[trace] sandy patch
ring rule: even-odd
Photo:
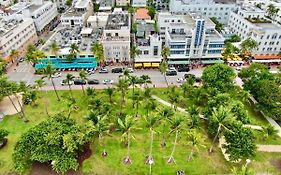
[[[0,112],[6,115],[12,115],[17,114],[17,110],[14,107],[12,103],[9,99],[10,98],[6,97],[0,102]],[[20,105],[19,104],[15,96],[11,95],[13,96],[10,96],[12,100],[19,112],[21,111]],[[18,94],[17,95],[19,100],[22,105],[22,95]]]

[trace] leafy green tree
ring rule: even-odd
[[[79,73],[79,77],[82,81],[86,81],[87,79],[87,72],[85,70],[81,70]],[[81,86],[84,96],[85,94],[84,86],[82,83]]]
[[[212,134],[216,133],[214,138],[213,139],[212,144],[209,150],[209,153],[212,153],[214,145],[218,138],[219,138],[220,134],[224,133],[225,131],[229,131],[229,126],[233,123],[234,119],[232,114],[229,108],[221,106],[218,108],[214,108],[211,116],[209,117],[208,122],[208,128],[211,133]]]
[[[53,79],[52,75],[56,72],[54,68],[53,68],[51,64],[47,64],[46,68],[44,69],[44,73],[49,80],[51,80],[52,84],[54,90],[58,101],[60,101],[60,99],[55,85]]]
[[[74,43],[70,45],[70,55],[73,55],[75,59],[76,57],[77,59],[77,54],[80,53],[79,46],[76,44]]]
[[[231,42],[227,42],[223,50],[222,55],[224,60],[227,61],[231,60],[235,60],[235,55],[239,54],[240,53],[240,49],[234,46]]]
[[[199,150],[199,147],[205,147],[203,137],[202,135],[194,130],[191,130],[188,132],[187,139],[189,143],[192,147],[192,148],[187,160],[190,161],[194,160],[193,159],[194,152]]]
[[[166,108],[158,109],[157,113],[159,116],[161,121],[162,127],[162,136],[161,147],[165,147],[166,145],[166,134],[165,132],[168,119],[169,120],[173,117],[174,113],[171,109],[172,108],[170,108],[164,107]]]
[[[7,64],[6,60],[5,60],[1,58],[0,59],[0,76],[2,76],[5,72],[6,74],[6,68]]]
[[[250,38],[247,39],[241,42],[243,43],[240,44],[241,48],[241,52],[245,59],[246,56],[251,56],[252,54],[252,50],[256,48],[258,45],[258,43],[254,40]]]
[[[235,42],[240,42],[241,40],[240,36],[236,34],[235,34],[231,36],[230,39],[227,40],[227,42],[232,42],[230,43]]]
[[[70,169],[77,170],[78,168],[77,155],[78,151],[82,149],[84,145],[93,139],[94,133],[94,128],[92,123],[87,123],[83,125],[79,125],[72,119],[65,117],[61,115],[57,115],[46,120],[31,128],[20,137],[14,148],[14,151],[12,156],[14,169],[18,173],[22,173],[31,167],[32,163],[36,161],[43,162],[51,162],[53,170],[59,173],[64,173]]]
[[[236,76],[233,69],[230,67],[224,64],[215,64],[215,65],[207,67],[203,72],[202,78],[203,82],[203,87],[208,89],[209,88],[213,88],[223,93],[224,92],[228,92],[228,91],[233,89],[234,85],[234,83],[233,82]]]
[[[50,46],[51,53],[55,55],[56,57],[58,54],[59,48],[56,42],[57,41],[53,41]]]
[[[99,64],[100,67],[103,63],[105,59],[104,56],[104,51],[102,43],[94,42],[91,48],[91,50],[95,56],[97,61]]]
[[[168,100],[171,104],[171,109],[172,107],[175,111],[177,110],[177,106],[176,105],[179,101],[179,94],[177,90],[176,91],[176,86],[171,86],[168,91]]]
[[[123,163],[126,164],[131,164],[130,151],[130,144],[131,138],[133,138],[132,132],[137,129],[136,126],[135,119],[131,116],[125,116],[125,117],[122,121],[121,118],[118,118],[118,126],[119,126],[118,130],[121,131],[122,135],[122,139],[124,139],[125,138],[127,146],[127,156],[123,159]]]
[[[0,129],[0,148],[2,148],[6,143],[7,142],[7,138],[6,137],[8,136],[9,132],[8,131],[4,129]]]
[[[220,23],[216,17],[212,17],[210,18],[215,24],[215,29],[219,32],[221,32],[223,30],[224,26],[222,23]]]
[[[268,4],[267,10],[266,10],[269,17],[272,19],[277,15],[280,10],[280,9],[276,7],[272,4],[270,4],[269,6]]]
[[[230,155],[229,156],[230,160],[235,161],[242,159],[240,160],[245,160],[247,159],[255,156],[256,146],[255,139],[254,135],[250,129],[248,128],[243,127],[242,124],[236,123],[232,125],[231,130],[232,131],[228,130],[224,133],[225,139],[227,144],[223,145],[223,149],[224,147],[226,149],[226,153]]]
[[[142,84],[144,84],[147,89],[148,85],[148,84],[152,83],[151,79],[149,75],[141,75],[140,78],[139,82]]]
[[[155,8],[153,7],[155,6],[146,6],[147,11],[148,9],[148,15],[152,18],[150,19],[154,19],[156,12]]]
[[[242,166],[242,168],[241,169],[234,167],[232,170],[233,175],[255,175],[254,171],[248,167],[246,166]]]
[[[249,115],[248,117],[247,111],[243,103],[239,101],[235,100],[228,106],[230,106],[231,112],[235,117],[236,119],[240,121],[244,124],[249,124],[250,122]]]
[[[191,123],[189,124],[190,128],[198,128],[200,125],[200,120],[199,116],[200,118],[199,113],[199,108],[194,105],[193,105],[189,107],[187,111],[191,119]]]
[[[169,86],[166,75],[166,72],[168,68],[168,64],[167,61],[163,60],[160,64],[159,69],[160,72],[164,77],[167,87]]]
[[[71,84],[74,80],[75,77],[71,74],[69,72],[66,76],[66,81],[69,88],[70,94],[73,99],[73,96],[71,86],[73,84]]]
[[[72,5],[72,1],[74,0],[67,0],[66,3],[67,6],[71,6]]]
[[[18,51],[14,49],[12,50],[11,51],[9,55],[9,57],[13,58],[12,59],[13,64],[14,62],[18,62],[18,60],[19,56],[20,56]]]
[[[193,83],[194,85],[194,80],[191,78],[189,78],[187,79],[191,81],[187,81],[185,82],[180,86],[183,93],[183,97],[188,98],[193,94],[194,88]]]
[[[41,89],[45,84],[46,86],[46,83],[43,78],[42,78],[35,80],[35,89],[39,90],[43,90]]]
[[[170,119],[168,120],[171,126],[170,129],[171,127],[171,132],[174,132],[175,133],[175,137],[174,144],[172,151],[167,161],[167,163],[173,163],[175,162],[174,158],[174,154],[176,147],[178,139],[179,132],[180,133],[183,129],[183,121],[184,121],[182,116],[180,115],[175,115]]]

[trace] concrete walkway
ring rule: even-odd
[[[257,150],[263,152],[276,152],[281,153],[281,145],[257,145]]]

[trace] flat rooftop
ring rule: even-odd
[[[127,14],[121,13],[119,14],[110,14],[108,17],[108,19],[105,29],[110,30],[117,30],[122,28],[120,27],[125,27],[129,25],[129,15]]]
[[[25,20],[18,20],[14,19],[7,21],[4,20],[0,18],[0,37],[4,36],[5,35],[9,32],[11,31],[15,28],[19,26],[19,24],[20,24]]]
[[[62,15],[62,17],[66,17],[77,16],[81,16],[85,13],[87,12],[85,11],[78,11],[72,7],[73,8],[71,8],[66,12]]]
[[[255,23],[256,26],[261,28],[261,30],[281,30],[281,27],[278,26],[274,24],[270,23]]]

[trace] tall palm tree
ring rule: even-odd
[[[160,72],[164,77],[167,87],[169,86],[166,75],[166,72],[168,68],[168,64],[167,61],[163,60],[160,64],[159,69]]]
[[[250,104],[250,99],[249,101],[251,94],[250,95],[249,91],[245,90],[241,90],[240,92],[239,90],[239,95],[243,102],[246,103]]]
[[[135,85],[139,83],[139,78],[136,76],[133,75],[129,77],[129,83],[132,87],[132,92],[134,97],[135,91]],[[133,99],[133,109],[135,107],[134,98]]]
[[[145,85],[146,89],[148,87],[147,84],[152,83],[151,79],[149,75],[141,75],[140,78],[140,82]]]
[[[81,70],[79,73],[79,77],[82,81],[86,81],[87,79],[87,72],[85,70]],[[84,86],[82,83],[81,86],[84,96],[85,94]]]
[[[127,156],[123,159],[123,163],[126,164],[131,164],[130,153],[130,140],[132,137],[132,133],[135,129],[136,131],[135,120],[132,116],[127,116],[123,119],[125,120],[121,120],[120,118],[117,119],[119,128],[118,130],[120,130],[122,134],[122,138],[126,140],[127,144]]]
[[[13,59],[12,60],[13,63],[18,61],[19,53],[17,50],[13,49],[13,51],[12,49],[9,56]]]
[[[56,72],[54,68],[53,68],[51,64],[47,64],[46,68],[44,69],[44,73],[47,77],[50,81],[51,80],[52,85],[56,95],[58,101],[60,101],[60,98],[57,91],[54,81],[52,75]]]
[[[45,84],[46,86],[46,83],[43,78],[39,78],[41,79],[37,79],[35,82],[35,88],[38,90],[36,91],[41,90],[42,90],[42,88]],[[45,110],[46,114],[49,116],[50,116],[48,112],[48,102],[47,98],[44,98]],[[46,91],[45,91],[46,93],[48,92]]]
[[[113,102],[113,97],[115,89],[110,87],[109,86],[106,90],[105,88],[105,93],[106,93],[109,99],[109,103],[112,104]]]
[[[163,59],[163,61],[169,61],[167,60],[170,55],[170,50],[167,46],[163,46],[161,53],[161,55]]]
[[[127,81],[125,79],[121,78],[119,78],[117,85],[116,83],[117,88],[121,93],[120,108],[120,114],[122,114],[122,110],[123,106],[125,103],[125,96],[126,92],[128,89],[128,85],[129,85]]]
[[[139,90],[135,91],[135,92],[132,97],[133,100],[135,104],[134,107],[136,104],[136,118],[138,115],[140,102],[143,100],[143,95],[142,95],[140,90]]]
[[[92,111],[97,111],[97,115],[101,115],[103,103],[101,100],[102,99],[96,98],[91,98],[88,105],[89,109],[94,110]]]
[[[228,125],[232,123],[234,118],[232,112],[231,114],[231,109],[229,107],[225,107],[221,105],[219,108],[214,108],[212,114],[209,119],[209,121],[214,121],[217,125],[216,134],[214,138],[213,139],[212,144],[209,150],[209,153],[212,153],[214,145],[216,141],[220,134],[226,130],[230,130],[226,127],[228,127]]]
[[[73,95],[71,87],[72,83],[75,77],[71,74],[69,72],[66,76],[66,79],[65,79],[69,88],[70,93],[72,98],[73,98]]]
[[[168,99],[171,104],[171,107],[174,108],[175,112],[177,110],[177,106],[176,105],[179,101],[179,94],[176,90],[176,86],[173,86],[169,88]]]
[[[264,126],[262,127],[262,131],[263,139],[266,140],[270,137],[275,137],[275,139],[278,135],[278,130],[277,130],[271,125],[266,125],[268,126]]]
[[[199,147],[205,147],[204,142],[202,135],[195,131],[196,130],[192,130],[188,132],[188,136],[187,138],[189,142],[189,143],[192,147],[192,148],[187,160],[190,161],[192,161],[194,152],[198,150]]]
[[[99,64],[99,66],[101,66],[105,59],[104,56],[104,52],[102,43],[94,42],[91,48],[91,50],[95,56],[97,61]]]
[[[199,108],[194,105],[193,105],[189,107],[187,111],[188,111],[189,116],[191,117],[191,121],[190,128],[198,128],[200,124],[199,112]]]
[[[73,42],[70,46],[70,54],[72,54],[76,56],[77,56],[77,55],[80,51],[78,45],[74,43]]]
[[[132,64],[134,65],[135,59],[139,54],[140,52],[138,48],[136,47],[138,46],[133,45],[132,47],[131,45],[130,52],[130,56],[132,60]]]
[[[149,110],[152,111],[154,111],[156,109],[157,105],[158,104],[154,101],[156,100],[152,98],[152,92],[150,88],[145,88],[144,90],[143,97],[145,101],[145,103],[144,107],[146,110],[146,115],[148,118],[149,114]]]
[[[256,48],[258,45],[258,43],[254,40],[250,38],[249,38],[245,40],[239,45],[241,46],[241,50],[242,54],[244,57],[245,59],[245,55],[246,56],[252,55],[252,50]]]
[[[167,163],[173,163],[175,162],[174,157],[174,153],[175,151],[178,138],[178,136],[180,132],[183,128],[183,121],[184,121],[182,116],[180,115],[174,115],[174,117],[172,117],[172,118],[168,120],[171,126],[171,132],[175,132],[176,135],[175,136],[174,145],[171,153],[167,161]]]
[[[162,126],[162,138],[161,147],[165,147],[166,145],[166,141],[165,143],[166,137],[165,131],[166,127],[166,124],[169,119],[174,115],[174,113],[170,108],[164,107],[166,108],[159,109],[157,112],[161,120]]]
[[[54,54],[56,57],[58,54],[59,48],[56,41],[53,41],[50,46],[50,50],[52,54]]]
[[[150,167],[150,172],[149,174],[153,173],[152,172],[152,165],[154,162],[152,154],[153,144],[154,138],[155,128],[159,123],[159,117],[156,115],[150,115],[152,116],[147,117],[149,116],[144,116],[144,120],[146,125],[146,127],[148,127],[150,131],[150,147],[149,154],[146,160],[146,165],[147,163]]]
[[[185,82],[180,86],[183,93],[183,97],[187,98],[191,96],[193,92],[194,89],[193,84],[192,82],[192,86],[188,81],[186,82]],[[190,79],[192,78],[188,78],[188,80]],[[192,80],[194,81],[193,78]]]
[[[107,152],[105,150],[105,141],[102,139],[104,139],[104,135],[108,134],[109,130],[109,126],[106,116],[101,117],[103,116],[98,115],[97,117],[97,121],[94,126],[95,129],[93,130],[98,134],[99,142],[100,144],[103,149],[102,154],[100,154],[104,157],[107,156]]]

